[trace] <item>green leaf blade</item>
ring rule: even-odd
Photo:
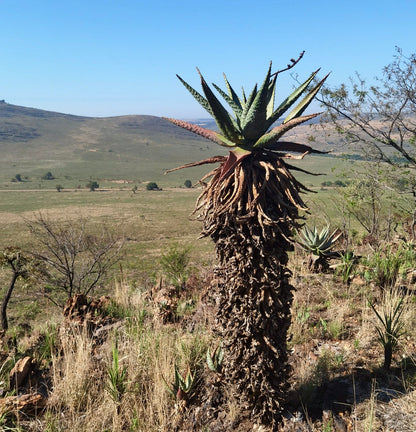
[[[242,121],[243,135],[250,139],[257,139],[266,132],[267,128],[267,122],[266,124],[267,115],[268,97],[270,80],[272,63],[271,62],[265,78],[261,86]]]
[[[310,120],[319,115],[319,113],[313,114],[295,118],[274,128],[269,132],[265,134],[259,139],[256,142],[253,147],[256,148],[264,148],[270,145],[278,140],[282,136],[291,129],[309,120]]]
[[[313,72],[309,78],[304,82],[282,102],[279,106],[268,119],[268,127],[271,127],[273,123],[279,119],[299,98],[304,92],[315,77],[319,71],[319,68],[317,71]]]
[[[308,107],[319,91],[327,78],[330,75],[328,74],[308,93],[296,107],[286,118],[283,123],[285,123],[293,119],[294,118],[301,116],[306,109]]]
[[[227,139],[231,140],[237,144],[241,142],[241,137],[239,133],[239,127],[235,121],[217,98],[209,87],[202,75],[198,70],[201,80],[201,84],[204,93],[212,112],[212,115],[217,124],[218,127]]]
[[[220,87],[213,83],[214,88],[216,89],[228,104],[232,109],[235,115],[237,120],[237,124],[242,113],[242,109],[240,103],[236,104],[234,100],[220,88]]]
[[[194,89],[185,81],[178,75],[176,75],[177,77],[185,87],[200,104],[203,108],[207,110],[208,113],[212,116],[213,114],[210,106],[207,100],[198,92]]]
[[[196,134],[205,138],[222,146],[227,147],[235,147],[236,145],[225,137],[215,131],[209,129],[203,128],[197,125],[181,120],[174,119],[162,117],[166,120],[176,125]]]

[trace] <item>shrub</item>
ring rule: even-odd
[[[188,180],[185,180],[184,184],[186,188],[190,188],[192,187],[192,183],[191,180],[187,179]]]
[[[379,250],[366,262],[367,269],[365,273],[366,280],[371,280],[379,287],[383,289],[390,289],[395,285],[400,273],[402,262],[401,251],[392,251],[390,247],[385,250]]]
[[[166,253],[162,254],[162,256],[160,260],[160,264],[163,272],[171,283],[178,288],[183,288],[189,275],[190,269],[189,270],[190,256],[190,247],[186,247],[182,248],[177,244],[173,244]]]
[[[28,220],[27,225],[36,242],[36,246],[31,254],[39,262],[44,264],[45,270],[38,276],[45,288],[45,294],[54,304],[62,305],[65,299],[77,294],[89,295],[106,277],[108,270],[120,259],[120,250],[123,244],[122,239],[114,235],[106,226],[102,225],[95,234],[83,218],[78,222],[52,222],[40,213],[38,217],[32,221]]]
[[[159,190],[160,190],[158,186],[155,182],[149,182],[146,186],[146,188],[148,191]]]
[[[55,178],[51,172],[50,171],[46,173],[40,178],[43,180],[51,180],[55,179]]]
[[[99,188],[99,184],[95,181],[89,181],[86,185],[87,189],[88,187],[90,191],[94,191]]]

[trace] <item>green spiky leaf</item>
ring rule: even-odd
[[[228,91],[229,96],[233,99],[234,102],[240,109],[242,112],[243,107],[240,99],[236,93],[233,89],[228,80],[225,74],[223,74],[225,83]]]
[[[242,99],[241,97],[240,102],[241,104],[243,109],[247,102],[247,100],[244,89],[242,86]]]
[[[271,62],[268,71],[263,83],[252,102],[247,112],[241,122],[244,136],[250,139],[256,139],[267,130],[266,125],[266,118],[268,102],[268,94],[272,63]]]
[[[267,119],[271,118],[273,114],[274,110],[274,105],[275,97],[276,85],[277,75],[276,73],[269,85],[268,94],[268,98],[267,96],[268,102],[266,116]],[[268,126],[270,126],[269,123]]]
[[[201,136],[222,146],[229,147],[234,147],[237,145],[222,135],[217,132],[199,126],[182,120],[178,120],[169,118],[163,118],[167,120],[172,123],[185,129]]]
[[[283,101],[279,106],[268,119],[268,128],[281,117],[299,98],[304,92],[315,77],[319,71],[319,68],[317,71],[313,72],[309,78],[303,83]]]
[[[257,94],[257,85],[256,83],[252,91],[246,100],[244,105],[242,114],[241,115],[240,121],[242,125],[245,123],[245,119],[255,98]],[[245,99],[245,94],[244,97]]]
[[[213,116],[213,113],[209,104],[207,100],[198,92],[194,89],[185,81],[178,75],[176,75],[177,77],[192,95],[200,104],[203,108],[207,110],[210,115]]]
[[[242,109],[240,103],[235,103],[234,99],[233,99],[219,87],[215,84],[213,83],[214,88],[219,92],[224,99],[232,109],[235,115],[237,120],[237,125],[238,123],[240,115],[241,117]]]
[[[213,358],[212,358],[209,347],[206,354],[206,360],[208,367],[211,371],[216,372],[216,369]]]
[[[274,128],[269,132],[265,134],[258,139],[252,148],[264,148],[275,143],[278,139],[286,133],[286,132],[302,123],[312,119],[318,115],[318,114],[313,114],[301,117],[298,117],[293,119]]]
[[[241,142],[241,137],[239,132],[239,127],[235,121],[217,98],[209,87],[202,75],[198,70],[201,80],[201,85],[212,112],[213,117],[216,122],[218,127],[224,136],[238,144]]]
[[[194,377],[189,368],[185,379],[185,388],[182,389],[186,392],[188,392],[192,389],[194,382]]]
[[[307,153],[326,154],[329,152],[325,152],[314,149],[310,146],[298,143],[282,141],[277,141],[263,147],[268,150],[279,151],[288,151],[300,153]]]
[[[289,121],[294,118],[299,117],[305,111],[321,88],[325,81],[329,75],[328,73],[312,90],[311,90],[291,112],[286,118],[283,123],[285,123]]]

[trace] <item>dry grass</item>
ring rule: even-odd
[[[361,277],[349,284],[343,284],[341,278],[333,274],[317,275],[309,273],[304,265],[305,258],[296,250],[292,263],[294,278],[293,282],[297,289],[294,296],[290,346],[292,350],[291,360],[294,372],[292,385],[294,402],[290,402],[294,415],[297,410],[304,411],[304,420],[296,422],[300,430],[328,431],[345,430],[357,432],[384,431],[389,430],[398,432],[415,430],[413,414],[416,410],[413,388],[416,383],[416,336],[415,323],[416,313],[414,308],[415,296],[406,294],[402,315],[405,333],[400,339],[393,356],[392,370],[386,373],[381,367],[383,360],[383,346],[378,342],[375,327],[379,322],[367,301],[372,298],[380,311],[391,308],[403,294],[396,286],[383,291],[371,282],[367,282]],[[325,406],[338,397],[343,402],[328,416]],[[288,422],[283,430],[291,430],[293,421]],[[357,267],[356,272],[365,271]]]
[[[144,284],[137,274],[143,256],[149,260],[149,269],[155,273],[161,272],[156,263],[160,254],[174,239],[185,245],[198,235],[199,224],[189,225],[186,219],[193,207],[194,192],[178,191],[180,207],[168,193],[158,195],[142,193],[125,201],[121,196],[117,206],[111,207],[107,198],[93,194],[94,203],[79,208],[77,202],[47,210],[49,215],[57,220],[87,212],[94,224],[114,219],[116,226],[124,228],[129,238],[129,257],[105,288],[115,303],[113,312],[119,317],[119,322],[98,345],[84,331],[66,326],[59,334],[59,342],[55,347],[49,364],[52,382],[47,412],[31,421],[19,420],[20,430],[41,432],[86,431],[173,431],[173,426],[183,414],[165,386],[173,382],[175,364],[183,374],[189,366],[201,377],[207,374],[204,357],[207,347],[216,345],[207,323],[212,321],[212,310],[201,303],[202,294],[209,289],[208,282],[212,269],[200,262],[212,260],[212,249],[192,250],[192,264],[197,270],[179,302],[192,305],[189,312],[178,317],[175,322],[163,324],[159,316],[159,308],[151,296],[149,277]],[[411,293],[406,296],[406,309],[403,314],[406,333],[401,339],[393,360],[392,369],[389,373],[382,370],[383,352],[375,330],[376,318],[367,301],[371,297],[378,307],[387,301],[379,287],[363,278],[364,267],[355,269],[360,275],[347,286],[337,274],[311,274],[304,265],[306,258],[303,253],[296,251],[291,255],[292,283],[295,287],[290,347],[290,360],[293,370],[287,410],[295,418],[287,421],[283,430],[333,431],[341,418],[348,431],[359,432],[404,431],[411,430],[413,414],[416,410],[416,325],[415,296]],[[119,407],[106,389],[109,369],[112,365],[112,349],[117,339],[120,365],[127,370],[126,389]],[[231,424],[241,415],[237,394],[231,394],[226,405],[224,424]],[[32,214],[34,203],[30,210],[26,209],[11,218],[10,236],[23,231],[20,216]],[[20,353],[28,349],[33,338],[18,338]],[[199,403],[203,388],[196,386],[195,400],[189,404]],[[49,332],[44,323],[30,334]],[[0,220],[0,228],[7,229],[7,216]],[[371,255],[371,250],[360,250],[356,253],[365,256]],[[338,396],[345,405],[331,406]],[[406,288],[413,288],[407,279]],[[118,195],[112,192],[111,201]],[[48,318],[53,311],[47,310]]]
[[[416,406],[414,387],[416,380],[414,357],[415,329],[409,324],[415,321],[414,308],[406,308],[406,335],[395,356],[394,368],[391,373],[381,372],[382,352],[376,340],[374,328],[374,317],[367,301],[369,286],[343,285],[334,275],[308,275],[304,274],[295,294],[293,332],[291,362],[294,368],[291,399],[287,408],[295,415],[294,420],[288,420],[282,430],[290,431],[296,424],[297,430],[334,431],[342,423],[350,432],[383,432],[388,424],[392,431],[410,431]],[[108,335],[102,344],[96,345],[84,331],[72,329],[60,333],[60,345],[52,357],[51,367],[53,383],[47,413],[38,419],[37,427],[26,429],[36,431],[171,431],[183,414],[179,405],[166,389],[166,384],[172,383],[175,364],[183,373],[189,365],[197,374],[207,374],[207,369],[203,364],[206,350],[213,337],[208,331],[192,333],[180,321],[176,324],[163,324],[158,317],[158,308],[149,300],[148,292],[135,288],[126,280],[115,282],[113,298],[119,311],[124,311],[125,318]],[[107,372],[112,363],[112,348],[117,338],[120,364],[127,372],[127,388],[119,408],[106,390]],[[345,406],[330,411],[325,405],[334,401],[323,400],[317,411],[316,399],[325,399],[341,381],[346,387],[349,380],[351,397]],[[227,424],[232,424],[240,415],[238,395],[230,394],[225,409]],[[330,331],[330,323],[340,324],[344,331]],[[409,362],[406,369],[401,359],[404,355]],[[328,323],[327,329],[322,328],[321,319]],[[303,413],[296,418],[296,411]],[[392,396],[385,398],[390,390]]]
[[[118,305],[129,313],[123,325],[110,332],[107,339],[102,345],[96,346],[86,332],[66,326],[65,331],[60,333],[60,349],[52,356],[52,391],[48,405],[48,422],[55,425],[55,430],[76,431],[110,430],[115,431],[135,430],[140,431],[169,431],[176,412],[175,401],[167,390],[167,385],[173,382],[175,365],[182,371],[189,367],[198,375],[211,335],[207,333],[190,334],[174,326],[162,325],[157,318],[157,310],[147,301],[143,292],[131,290],[130,286],[124,282],[116,284],[115,295]],[[111,349],[116,338],[121,366],[127,370],[127,389],[119,409],[109,395],[106,387],[108,380],[107,372],[112,363]]]

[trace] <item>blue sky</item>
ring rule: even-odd
[[[357,71],[368,80],[380,74],[383,67],[392,61],[396,45],[408,54],[416,52],[416,0],[372,1],[319,1],[213,0],[209,1],[169,0],[112,0],[53,1],[47,0],[0,0],[0,98],[9,103],[80,115],[97,116],[110,116],[130,114],[144,114],[182,118],[207,117],[206,113],[178,81],[176,72],[199,91],[199,81],[195,66],[199,67],[207,81],[222,85],[224,71],[234,88],[239,89],[243,85],[248,92],[255,83],[263,80],[269,61],[273,61],[274,69],[280,69],[305,49],[305,56],[294,70],[303,80],[314,70],[321,66],[323,74],[332,71],[328,84],[335,85],[344,82]],[[293,84],[293,77],[281,75],[277,99],[286,97]]]

